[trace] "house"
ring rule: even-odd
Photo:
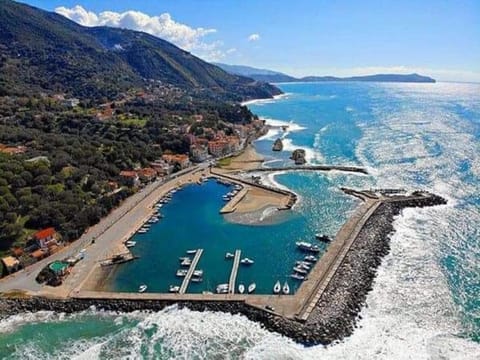
[[[71,108],[78,106],[80,102],[80,100],[76,98],[72,98],[70,99],[66,99],[62,101],[62,103],[64,106],[73,107]]]
[[[155,179],[157,176],[157,171],[155,171],[155,169],[148,167],[150,168],[145,168],[137,170],[137,175],[138,173],[139,179],[143,182],[149,182],[155,180]]]
[[[188,167],[190,165],[190,161],[188,156],[183,154],[166,154],[162,156],[162,159],[168,163],[168,164],[173,165],[178,164],[179,167],[180,165],[180,169],[184,169]]]
[[[26,152],[27,148],[24,146],[8,146],[1,144],[0,145],[0,152],[10,155],[22,154]]]
[[[154,169],[160,177],[161,176],[166,176],[172,173],[173,169],[173,166],[164,161],[160,159],[150,163],[150,167]]]
[[[208,149],[209,153],[216,157],[219,157],[225,155],[229,152],[229,145],[228,141],[224,140],[218,140],[214,141],[209,141],[208,144]]]
[[[37,261],[38,261],[48,256],[48,250],[42,249],[38,249],[31,253],[30,256],[36,260]]]
[[[119,175],[121,179],[122,183],[128,186],[137,186],[140,184],[139,177],[136,171],[130,170],[123,170],[125,171],[121,171]]]
[[[8,256],[1,259],[1,260],[7,273],[10,274],[19,270],[20,266],[20,261],[16,258],[12,256]]]
[[[195,144],[190,146],[190,155],[193,161],[196,162],[201,162],[205,161],[208,157],[208,147],[197,144]]]
[[[57,234],[54,228],[50,227],[36,232],[33,236],[33,237],[37,243],[40,248],[47,248],[53,245],[57,245]]]

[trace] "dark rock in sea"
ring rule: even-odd
[[[273,145],[272,150],[275,151],[282,151],[283,149],[283,144],[281,139],[279,138],[277,139],[276,139]]]
[[[296,165],[304,165],[306,162],[306,158],[305,160],[306,153],[304,149],[297,149],[293,151],[291,156],[290,159],[294,160]]]

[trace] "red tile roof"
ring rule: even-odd
[[[39,231],[34,234],[35,239],[39,240],[47,238],[54,235],[55,233],[55,229],[52,227],[51,227]]]

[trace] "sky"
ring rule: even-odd
[[[281,71],[294,76],[319,75],[351,76],[378,73],[410,73],[415,72],[431,76],[439,80],[480,82],[480,0],[440,0],[368,1],[338,0],[159,0],[155,1],[127,0],[23,0],[28,4],[61,14],[85,26],[107,25],[144,31],[165,39],[205,60],[258,67]]]

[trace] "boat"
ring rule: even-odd
[[[317,246],[307,242],[296,242],[296,245],[300,250],[313,252],[318,253],[320,250],[321,249]]]
[[[275,294],[279,294],[281,290],[281,285],[280,281],[277,281],[274,286],[273,289],[273,293]]]
[[[195,249],[191,249],[193,250],[187,250],[186,253],[189,254],[194,254],[198,251]]]
[[[142,234],[144,234],[148,232],[148,231],[149,230],[145,229],[142,228],[138,230],[137,233]]]
[[[178,271],[177,269],[176,276],[179,277],[184,277],[186,276],[188,271],[184,269],[179,269]]]
[[[318,257],[317,259],[316,257],[312,255],[307,255],[309,256],[305,256],[304,260],[310,262],[314,262],[318,261]]]
[[[181,262],[185,260],[190,260],[190,258],[188,257],[179,257],[179,261]]]
[[[216,292],[220,294],[223,294],[228,293],[229,289],[229,284],[219,284],[216,289]]]
[[[308,272],[308,271],[304,269],[297,266],[298,267],[294,267],[293,270],[298,273],[303,274],[307,274]]]
[[[192,282],[199,283],[203,281],[203,277],[193,277],[191,280]]]
[[[181,266],[184,266],[189,267],[191,265],[192,261],[190,258],[187,258],[181,261]]]
[[[256,283],[251,283],[248,287],[248,292],[249,294],[254,292],[256,288]]]
[[[297,261],[296,264],[297,266],[306,270],[310,270],[311,266],[311,264],[307,262],[301,261]]]
[[[243,284],[239,284],[238,289],[239,293],[242,294],[245,292],[245,286]]]
[[[289,276],[292,278],[298,280],[304,280],[305,278],[305,276],[295,273],[294,273]]]
[[[203,276],[203,270],[194,270],[193,275],[193,276],[198,277],[199,277]]]
[[[146,284],[142,284],[141,286],[140,284],[138,291],[139,293],[143,293],[147,290],[147,286]]]
[[[178,293],[180,289],[180,288],[181,287],[177,286],[170,285],[169,290],[170,293]]]
[[[288,295],[290,293],[290,289],[288,284],[286,280],[282,288],[282,290],[283,294]]]
[[[316,239],[323,242],[330,242],[331,240],[332,239],[328,236],[324,234],[316,233],[318,234],[315,234]]]
[[[133,247],[137,244],[136,243],[135,241],[127,241],[126,240],[125,245],[127,248]]]
[[[228,259],[234,258],[234,254],[228,252],[225,254],[225,258]]]
[[[254,261],[253,260],[248,258],[245,258],[241,260],[240,263],[244,265],[250,265],[254,263]]]

